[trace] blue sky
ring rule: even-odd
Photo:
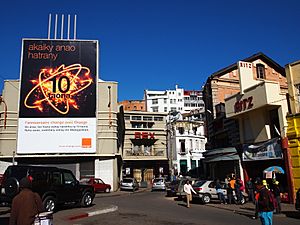
[[[49,14],[56,15],[77,15],[77,39],[100,40],[100,59],[99,78],[108,81],[115,81],[119,82],[118,101],[127,100],[142,99],[144,89],[157,90],[174,89],[176,84],[185,89],[192,90],[199,90],[209,76],[213,73],[237,61],[248,57],[258,52],[263,52],[282,66],[300,59],[300,31],[299,27],[300,17],[300,1],[296,0],[255,0],[251,1],[231,0],[212,0],[208,1],[194,0],[98,0],[93,1],[65,0],[28,0],[24,1],[1,1],[0,26],[1,31],[0,40],[0,91],[3,87],[3,80],[10,79],[18,79],[20,75],[21,38],[47,38],[48,20]]]

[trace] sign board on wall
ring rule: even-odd
[[[45,40],[23,39],[20,82],[19,122],[18,131],[17,154],[23,154],[46,153],[94,153],[96,150],[96,104],[97,64],[98,42],[94,41]]]

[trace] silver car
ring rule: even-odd
[[[153,181],[152,187],[152,191],[159,190],[164,191],[166,190],[166,186],[165,179],[163,178],[155,178]]]
[[[136,179],[134,178],[124,178],[120,183],[120,190],[126,190],[135,191],[139,189],[139,185]]]
[[[216,188],[216,182],[211,180],[198,180],[192,185],[197,194],[194,194],[193,192],[193,198],[196,199],[200,199],[204,204],[212,202],[210,201],[212,200],[218,200],[218,196],[215,186]],[[220,183],[222,187],[221,189],[225,197],[226,200],[227,198],[227,192],[225,182],[220,182]],[[243,197],[241,201],[241,204],[244,204],[245,202],[246,195],[247,194],[243,193]],[[235,195],[235,193],[233,190],[233,195],[234,201],[237,201],[237,199]]]

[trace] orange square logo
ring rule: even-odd
[[[82,148],[91,148],[92,144],[92,142],[91,138],[82,138]]]

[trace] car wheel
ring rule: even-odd
[[[91,205],[93,200],[92,196],[90,192],[86,192],[83,196],[81,202],[81,206],[83,207],[87,207]]]
[[[6,182],[4,188],[5,188],[5,192],[7,196],[12,197],[13,197],[17,194],[19,193],[19,183],[17,179],[15,178],[8,178]]]
[[[54,211],[56,207],[56,200],[53,196],[49,196],[45,198],[43,202],[44,208],[47,212]]]
[[[109,193],[110,192],[110,188],[106,188],[105,191],[107,193]]]
[[[202,202],[205,204],[209,203],[211,200],[211,199],[210,195],[206,194],[204,194],[202,198]]]

